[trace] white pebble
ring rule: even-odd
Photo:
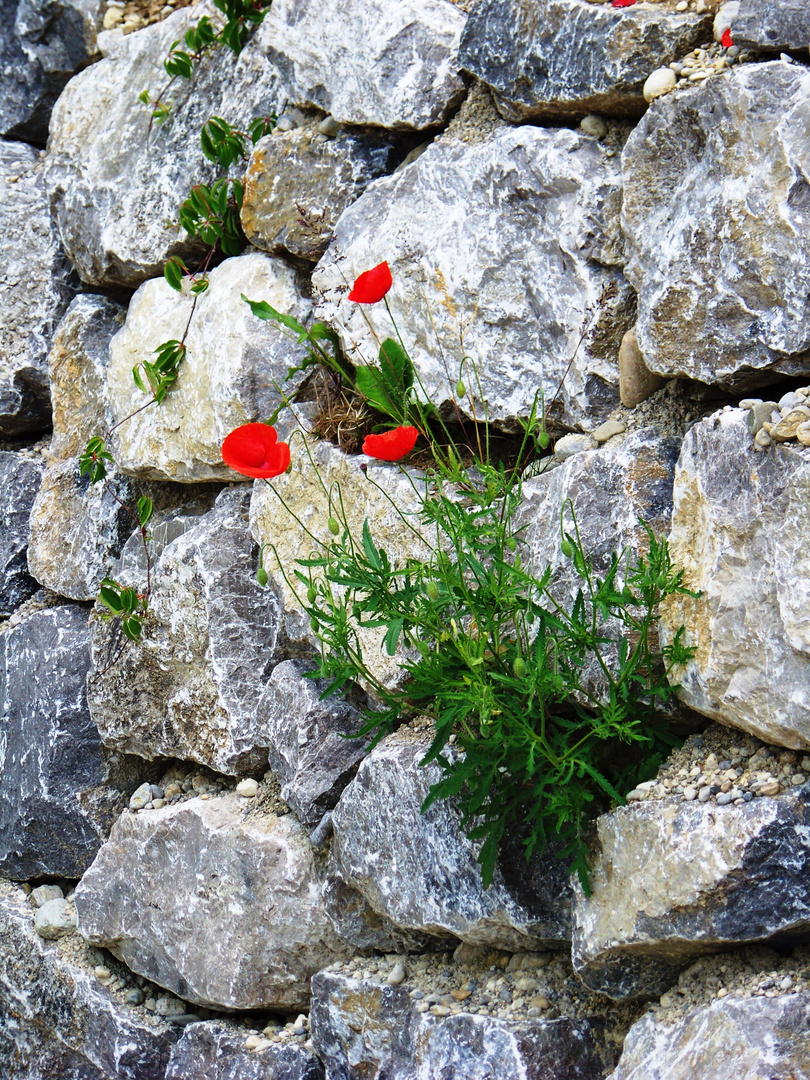
[[[259,786],[257,781],[252,778],[248,778],[239,782],[236,787],[236,793],[245,798],[253,798],[258,794]]]
[[[674,88],[677,82],[677,77],[674,71],[669,68],[659,68],[651,73],[645,82],[643,89],[643,95],[646,101],[650,102],[659,96],[667,93]]]

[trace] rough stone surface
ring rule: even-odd
[[[694,426],[685,438],[676,474],[670,546],[673,562],[685,570],[684,585],[702,595],[671,597],[662,608],[662,633],[668,640],[682,623],[687,629],[686,641],[697,648],[692,661],[675,672],[682,700],[702,714],[780,745],[801,749],[810,745],[810,509],[810,460],[807,449],[796,444],[781,444],[764,453],[756,451],[747,424],[747,411],[737,409],[720,412]]]
[[[48,152],[47,183],[64,247],[84,281],[92,284],[136,286],[161,272],[165,259],[176,254],[194,263],[205,250],[198,240],[190,240],[176,223],[179,207],[193,183],[211,183],[220,172],[219,166],[204,159],[198,133],[211,114],[221,116],[242,129],[254,118],[278,110],[281,98],[277,75],[253,39],[237,60],[228,48],[216,49],[196,66],[193,80],[175,79],[164,100],[172,107],[166,123],[150,128],[151,108],[137,99],[145,87],[155,99],[170,82],[162,66],[169,47],[205,14],[219,18],[210,0],[175,13],[163,21],[120,39],[109,55],[72,79],[54,108]]]
[[[417,953],[454,947],[456,939],[450,935],[438,937],[405,929],[397,925],[390,919],[374,910],[360,891],[351,887],[341,878],[332,864],[324,889],[324,901],[327,914],[339,937],[354,949],[363,952],[373,951],[388,953]]]
[[[33,911],[19,890],[0,880],[0,950],[3,956],[3,973],[0,982],[0,1059],[5,1080],[163,1080],[175,1033],[167,1026],[121,1003],[98,980],[88,968],[79,965],[61,950],[61,943],[45,942],[33,929]]]
[[[162,534],[155,528],[159,545],[152,573],[152,597],[141,643],[129,645],[111,667],[109,663],[121,647],[120,630],[114,621],[97,624],[94,641],[95,673],[88,682],[89,705],[106,745],[145,757],[183,757],[231,774],[262,769],[267,763],[267,735],[257,717],[256,702],[279,655],[279,608],[272,591],[261,589],[255,578],[256,555],[247,524],[249,489],[242,486],[224,490],[211,513],[179,515],[168,521]],[[137,541],[113,573],[114,579],[143,588],[145,577]]]
[[[722,807],[694,802],[659,801],[622,807],[598,819],[596,849],[591,875],[592,897],[586,898],[577,889],[574,910],[574,968],[588,987],[616,998],[659,994],[674,982],[679,971],[695,956],[735,945],[804,934],[810,926],[810,891],[806,885],[810,858],[808,791],[805,786],[794,795]]]
[[[341,130],[335,138],[326,138],[314,128],[304,128],[265,137],[254,147],[245,177],[245,192],[241,218],[246,237],[257,247],[278,254],[287,253],[316,262],[324,253],[332,237],[335,224],[344,208],[357,199],[373,179],[391,172],[404,156],[407,148],[389,136],[369,133],[353,129]]]
[[[375,0],[276,0],[257,36],[281,74],[290,100],[296,104],[314,105],[333,115],[339,123],[367,124],[385,128],[426,128],[442,123],[465,94],[456,59],[458,44],[465,19],[461,11],[447,0],[398,0],[393,4]]]
[[[520,853],[502,859],[491,887],[483,889],[476,845],[465,838],[460,826],[460,815],[450,802],[439,800],[424,815],[419,811],[431,785],[443,775],[437,765],[418,767],[430,744],[429,735],[415,736],[405,728],[405,734],[388,736],[363,762],[354,781],[345,790],[333,814],[332,866],[340,879],[363,895],[373,909],[403,929],[442,936],[453,934],[465,942],[514,950],[564,946],[570,932],[570,895],[563,863],[551,855],[528,866]]]
[[[734,389],[774,379],[773,369],[790,374],[805,372],[810,364],[810,314],[806,304],[810,275],[806,251],[810,236],[810,164],[806,135],[810,111],[810,72],[803,66],[776,61],[742,67],[731,77],[713,78],[656,100],[628,140],[623,153],[624,191],[623,218],[628,258],[626,274],[639,293],[637,337],[647,368],[663,376],[684,376]]]
[[[524,1077],[528,1080],[598,1080],[615,1057],[604,1044],[602,1018],[539,1020],[516,1024],[486,1016],[462,1015],[443,1018],[418,1013],[407,989],[372,980],[359,981],[341,973],[323,972],[313,977],[311,1019],[313,1043],[326,1068],[326,1076],[335,1080],[360,1080],[369,1076],[393,1080],[488,1080],[492,1078]]]
[[[312,1051],[296,1045],[268,1045],[257,1051],[245,1049],[245,1033],[220,1021],[211,1021],[190,1025],[173,1048],[166,1074],[165,1080],[253,1080],[324,1080],[323,1066]]]
[[[45,144],[50,116],[54,102],[72,74],[95,55],[97,33],[101,28],[105,7],[101,0],[3,0],[0,4],[0,22],[4,30],[0,43],[0,134],[7,138]]]
[[[75,291],[76,282],[62,251],[50,215],[37,151],[26,144],[0,141],[0,234],[4,238],[0,255],[0,436],[45,429],[50,420],[50,403],[48,397],[47,356],[53,334]]]
[[[711,17],[644,5],[629,11],[577,0],[483,0],[474,7],[463,34],[458,63],[491,86],[498,107],[504,117],[514,122],[536,119],[580,118],[591,112],[622,116],[638,116],[645,109],[642,87],[650,72],[675,60],[711,36]]]
[[[733,40],[737,45],[765,49],[807,49],[810,45],[810,13],[804,0],[765,0],[742,0],[738,12],[733,21]]]
[[[109,840],[75,891],[80,933],[94,944],[105,946],[134,970],[197,1005],[231,1008],[273,1008],[288,1012],[305,1006],[309,999],[309,978],[315,971],[346,954],[323,912],[321,874],[304,828],[289,814],[282,817],[258,809],[253,813],[235,793],[207,801],[199,799],[137,814],[126,813],[117,821]],[[136,871],[145,891],[131,888]]]
[[[664,385],[665,379],[649,371],[644,362],[635,331],[630,329],[623,337],[618,355],[620,396],[622,404],[628,408],[634,408],[643,402]]]
[[[3,450],[0,454],[0,488],[3,492],[3,499],[0,505],[0,616],[8,616],[37,590],[37,585],[28,572],[27,555],[29,540],[29,517],[42,479],[44,464],[38,457]]]
[[[551,417],[577,427],[587,418],[603,419],[618,401],[617,355],[622,337],[632,321],[634,299],[616,264],[622,260],[617,218],[621,196],[617,159],[607,158],[600,142],[568,129],[501,128],[474,146],[450,139],[434,145],[396,176],[379,180],[340,216],[332,246],[315,271],[313,281],[322,298],[318,310],[338,328],[351,360],[375,361],[379,347],[374,335],[384,338],[393,332],[384,305],[365,307],[346,300],[348,288],[359,273],[387,259],[395,282],[387,298],[427,395],[436,405],[473,412],[469,400],[456,401],[454,390],[465,354],[476,364],[477,380],[468,359],[462,375],[470,392],[475,392],[475,412],[505,426],[530,413],[535,396],[542,390],[548,406],[558,394]],[[476,392],[479,379],[484,399]]]
[[[129,780],[124,762],[113,760],[104,752],[87,707],[84,686],[90,658],[89,611],[74,605],[61,605],[37,612],[0,635],[0,837],[0,873],[18,879],[46,876],[78,877],[90,863],[127,797]]]
[[[115,423],[146,403],[146,395],[133,384],[132,367],[151,359],[157,346],[167,340],[180,340],[191,316],[186,342],[187,351],[177,380],[160,406],[150,408],[117,429],[110,443],[120,470],[139,477],[183,482],[240,479],[222,460],[220,450],[223,438],[238,425],[268,418],[282,399],[280,389],[289,368],[301,362],[305,352],[270,323],[259,320],[241,299],[242,292],[252,300],[266,300],[277,310],[306,322],[312,305],[302,296],[295,271],[279,260],[258,252],[227,260],[211,272],[209,289],[199,298],[192,317],[193,296],[178,294],[161,278],[144,283],[130,303],[125,326],[111,341],[108,375],[108,394]],[[286,383],[283,392],[292,393],[295,383]]]

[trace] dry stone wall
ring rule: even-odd
[[[166,52],[205,17],[223,22],[214,0],[0,0],[0,1077],[4,1080],[688,1080],[810,1080],[806,1040],[810,987],[807,815],[810,796],[810,214],[810,22],[803,0],[394,0],[276,0],[240,53],[204,49],[190,80],[165,74]],[[428,478],[358,454],[362,419],[323,373],[313,373],[296,330],[258,319],[243,296],[304,322],[326,320],[352,363],[370,362],[394,324],[413,355],[419,390],[451,425],[487,417],[496,440],[511,439],[541,402],[552,444],[523,477],[519,555],[565,610],[579,586],[560,545],[560,517],[573,514],[597,575],[665,535],[688,590],[665,603],[657,630],[665,648],[682,632],[694,655],[676,669],[678,702],[657,718],[684,741],[617,806],[607,801],[589,829],[590,889],[569,873],[555,840],[526,862],[520,828],[505,838],[488,888],[456,799],[421,807],[441,765],[423,765],[434,729],[421,717],[374,744],[360,732],[379,686],[403,686],[403,651],[388,654],[379,625],[361,630],[371,678],[331,698],[312,676],[317,641],[294,569],[331,542],[335,515],[359,536],[364,522],[397,561],[424,552],[411,527]],[[213,256],[178,223],[182,199],[223,172],[203,154],[199,128],[213,114],[242,130],[258,115],[278,122],[226,170],[244,189],[239,253]],[[221,461],[223,436],[289,405],[277,422],[294,455],[290,474],[251,484]],[[150,599],[138,642],[95,599],[105,577]],[[134,383],[169,338],[187,347],[177,378],[159,407]],[[355,277],[385,259],[394,274],[388,310],[347,300]],[[105,484],[91,485],[81,454],[99,436],[114,450]],[[206,275],[206,291],[174,290],[162,274],[171,257]],[[147,560],[132,506],[151,500]],[[583,693],[607,694],[599,664],[582,670]],[[169,112],[149,121],[157,96]]]

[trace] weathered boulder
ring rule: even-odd
[[[351,359],[367,363],[376,360],[380,339],[393,334],[385,307],[357,305],[346,300],[349,285],[358,274],[387,259],[395,281],[387,299],[425,391],[434,404],[475,414],[507,427],[530,413],[535,396],[542,392],[554,418],[574,428],[587,419],[602,419],[618,402],[617,350],[632,320],[633,293],[616,267],[622,261],[618,222],[621,188],[617,163],[596,140],[566,129],[527,128],[501,128],[473,145],[449,139],[433,144],[414,162],[394,177],[377,180],[339,219],[333,244],[314,272],[313,283],[321,295],[318,311],[336,326]],[[454,390],[460,373],[474,401],[456,399]]]
[[[686,436],[676,472],[670,545],[673,563],[685,569],[684,584],[700,596],[674,596],[662,605],[661,630],[668,641],[682,623],[687,629],[686,641],[697,649],[691,661],[675,672],[681,700],[702,714],[771,742],[797,749],[810,745],[810,459],[809,449],[793,443],[775,445],[765,453],[756,451],[747,424],[748,412],[729,408],[695,425]]]
[[[639,293],[637,336],[646,367],[663,376],[683,376],[733,389],[774,380],[774,372],[799,373],[810,364],[810,316],[806,304],[810,275],[806,252],[810,234],[810,195],[806,133],[810,107],[810,72],[800,65],[777,61],[741,67],[732,77],[718,77],[656,99],[627,142],[623,155],[624,193],[623,216],[628,258],[626,274]]]
[[[480,843],[469,841],[460,827],[460,811],[449,801],[438,800],[423,815],[420,809],[431,785],[443,775],[438,765],[418,766],[430,744],[430,733],[417,734],[405,729],[386,738],[367,756],[333,812],[332,868],[342,881],[362,894],[374,910],[403,929],[441,936],[453,935],[468,943],[513,950],[564,947],[570,935],[570,893],[564,863],[550,854],[527,866],[519,844],[512,858],[502,858],[491,887],[484,889],[477,857]]]
[[[278,76],[253,40],[237,60],[227,47],[215,50],[195,65],[193,80],[175,79],[171,85],[162,65],[171,45],[205,14],[220,19],[210,0],[203,4],[178,11],[165,20],[122,38],[112,53],[71,80],[54,108],[48,152],[47,181],[58,227],[66,250],[83,280],[91,284],[136,286],[161,272],[165,259],[176,254],[194,262],[206,250],[199,240],[189,238],[177,224],[178,210],[193,183],[211,183],[221,169],[203,157],[198,132],[211,115],[221,116],[242,130],[255,117],[268,115],[281,104]],[[167,120],[159,125],[150,124],[152,108],[138,99],[145,88],[172,107]]]
[[[312,1050],[296,1045],[268,1044],[259,1050],[245,1049],[245,1032],[217,1020],[189,1025],[172,1049],[165,1080],[238,1080],[324,1080],[323,1066]]]
[[[266,300],[279,311],[307,321],[312,305],[302,295],[296,272],[280,260],[257,252],[227,260],[210,273],[210,287],[195,303],[190,293],[178,294],[161,278],[144,283],[132,299],[124,327],[111,341],[107,391],[116,424],[147,403],[147,396],[135,386],[132,374],[134,366],[153,359],[154,349],[167,340],[181,340],[188,324],[185,355],[177,380],[162,403],[142,412],[116,429],[111,444],[120,471],[139,477],[184,482],[237,479],[237,475],[222,462],[220,447],[225,434],[245,423],[267,418],[296,384],[283,382],[289,368],[301,362],[305,352],[272,324],[257,319],[241,298],[242,292],[252,300]]]
[[[473,7],[461,41],[458,64],[491,86],[499,110],[509,121],[580,118],[591,112],[621,116],[639,116],[645,109],[642,87],[650,72],[682,57],[688,51],[711,37],[711,16],[641,5],[627,10],[579,0],[484,0]]]
[[[73,73],[88,62],[96,53],[97,33],[101,28],[105,7],[101,0],[0,0],[0,19],[4,33],[0,41],[0,134],[7,138],[45,144],[50,116],[54,102]]]
[[[94,857],[133,786],[127,761],[106,754],[88,711],[84,686],[90,660],[89,611],[76,605],[66,604],[37,611],[0,635],[0,874],[19,879],[51,876],[79,877]]]
[[[0,455],[0,489],[4,494],[0,515],[0,615],[8,616],[37,590],[37,584],[28,572],[27,555],[29,540],[29,517],[41,483],[44,467],[43,460],[33,454],[2,451]]]
[[[175,1030],[158,1018],[124,1004],[120,997],[104,987],[93,974],[90,949],[75,948],[72,938],[47,943],[33,929],[33,911],[20,890],[0,880],[0,953],[3,957],[3,976],[0,980],[0,1058],[4,1080],[163,1080],[172,1045],[177,1036]]]
[[[353,129],[342,130],[332,139],[312,128],[303,128],[263,137],[253,150],[245,177],[245,190],[241,216],[242,226],[248,239],[257,247],[275,254],[289,253],[316,262],[326,250],[341,212],[359,197],[373,179],[391,172],[405,154],[401,143],[390,136]]]
[[[290,1011],[307,1005],[311,974],[347,954],[323,912],[321,872],[303,826],[292,815],[278,816],[267,809],[246,807],[239,796],[232,794],[206,801],[196,799],[119,818],[109,839],[75,890],[79,932],[92,943],[105,946],[137,972],[194,1003],[231,1009],[266,1008]],[[136,871],[141,888],[131,887]]]
[[[91,713],[107,746],[148,758],[182,757],[230,774],[261,770],[267,765],[268,737],[258,718],[257,701],[275,664],[280,661],[279,606],[272,591],[261,589],[255,578],[256,556],[247,521],[250,490],[242,485],[222,491],[209,514],[176,514],[152,530],[157,544],[151,575],[152,592],[141,642],[121,650],[120,629],[115,621],[97,623],[93,646],[94,672],[87,683]],[[140,539],[135,537],[112,574],[116,580],[144,589],[145,577]]]
[[[738,12],[733,21],[733,39],[735,44],[767,50],[772,49],[807,49],[810,45],[810,12],[803,0],[741,0]]]
[[[450,0],[398,0],[394,4],[373,0],[276,0],[257,37],[281,74],[289,100],[296,104],[312,105],[332,114],[339,123],[372,125],[387,128],[426,128],[441,124],[464,96],[464,85],[459,75],[456,54],[465,16]]]
[[[0,253],[0,436],[45,429],[50,421],[50,404],[48,396],[47,355],[54,332],[75,291],[76,282],[59,244],[57,233],[51,221],[38,152],[26,144],[0,141],[0,233],[4,241]]]
[[[327,914],[340,939],[361,953],[371,951],[390,953],[420,953],[454,947],[457,939],[450,935],[439,937],[408,930],[396,925],[392,920],[374,910],[361,892],[347,884],[337,872],[333,862],[324,889],[324,901]]]

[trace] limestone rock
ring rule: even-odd
[[[0,981],[0,1058],[3,1068],[3,1080],[74,1080],[163,1080],[175,1033],[166,1024],[126,1005],[100,984],[88,963],[80,963],[59,944],[41,939],[33,929],[33,911],[19,890],[0,880],[0,954],[3,958],[3,977]]]
[[[104,0],[22,0],[1,0],[0,8],[3,36],[0,40],[0,134],[7,138],[44,144],[48,134],[48,125],[53,104],[71,75],[95,56],[97,33],[101,28],[104,11]]]
[[[471,413],[470,401],[456,401],[454,390],[460,374],[475,397],[475,413],[507,427],[528,413],[541,390],[549,407],[557,395],[552,417],[576,428],[588,417],[604,419],[617,402],[617,357],[622,335],[629,328],[634,300],[616,265],[622,261],[617,225],[621,191],[617,165],[597,141],[568,129],[501,128],[475,145],[449,140],[433,144],[415,162],[393,177],[376,181],[339,219],[333,244],[314,272],[313,283],[322,296],[318,311],[335,325],[352,360],[375,361],[379,347],[373,334],[385,338],[393,332],[385,307],[356,305],[345,298],[356,275],[387,259],[395,281],[387,299],[426,393],[435,404]]]
[[[196,799],[155,810],[121,816],[92,866],[75,890],[79,932],[94,944],[106,946],[133,970],[197,1004],[232,1009],[277,1009],[290,1012],[309,1003],[309,978],[316,971],[346,954],[323,912],[321,876],[304,828],[290,815],[279,817],[259,809],[252,813],[235,793],[207,801]],[[133,873],[137,873],[143,889],[132,889]]]
[[[4,494],[0,512],[0,615],[8,616],[37,590],[37,584],[29,574],[26,555],[29,542],[29,518],[42,478],[44,463],[35,456],[3,450],[0,454],[0,489]]]
[[[402,953],[435,951],[443,948],[452,949],[456,943],[456,939],[450,935],[438,937],[412,931],[399,927],[390,919],[374,910],[360,891],[346,884],[332,864],[324,889],[324,901],[327,914],[339,937],[354,949],[361,952]]]
[[[272,1044],[258,1051],[245,1049],[245,1031],[217,1020],[189,1025],[173,1048],[166,1074],[165,1080],[196,1080],[203,1077],[207,1080],[324,1080],[323,1066],[312,1051],[295,1044]]]
[[[55,898],[42,905],[36,913],[34,921],[34,929],[39,936],[47,940],[56,940],[74,931],[76,927],[76,918],[75,909],[69,900]]]
[[[392,172],[405,152],[391,136],[368,133],[354,129],[340,130],[335,138],[327,138],[311,127],[263,137],[254,148],[245,177],[245,192],[241,218],[245,234],[254,245],[275,254],[289,253],[316,262],[326,250],[341,212],[362,193],[374,178]]]
[[[295,104],[318,106],[341,123],[372,125],[385,128],[426,128],[443,123],[464,95],[464,86],[458,72],[457,49],[465,17],[449,0],[398,0],[393,4],[375,0],[276,0],[257,36],[281,74],[290,100]]]
[[[741,0],[738,13],[733,22],[733,40],[737,45],[762,49],[807,49],[810,45],[810,12],[803,0]]]
[[[242,485],[222,492],[210,514],[176,516],[154,529],[159,545],[152,571],[152,597],[141,643],[129,645],[110,667],[122,644],[117,622],[98,623],[93,641],[95,673],[88,682],[89,707],[106,745],[145,757],[182,757],[232,775],[264,768],[267,762],[267,735],[257,717],[256,702],[279,655],[279,608],[272,591],[260,588],[255,577],[256,556],[247,523],[249,490]],[[135,541],[113,573],[114,579],[143,588],[146,580],[140,557],[140,541]]]
[[[462,834],[459,811],[446,799],[436,802],[423,814],[419,811],[431,785],[443,775],[437,765],[419,767],[431,740],[406,731],[389,736],[369,754],[333,812],[332,867],[341,879],[364,896],[373,909],[403,929],[442,936],[451,934],[468,943],[513,950],[564,946],[569,934],[570,894],[563,862],[550,854],[528,866],[520,853],[501,861],[492,886],[483,889],[480,866],[476,861],[478,846]]]
[[[0,256],[0,436],[45,429],[50,419],[46,360],[53,334],[75,291],[76,282],[62,251],[50,215],[37,150],[25,144],[0,141],[0,235],[4,236]]]
[[[493,1077],[523,1077],[534,1080],[563,1076],[572,1080],[598,1080],[614,1056],[604,1045],[604,1026],[601,1017],[515,1023],[486,1016],[463,1014],[444,1018],[418,1013],[407,989],[372,980],[356,980],[342,973],[321,972],[312,979],[313,1000],[310,1014],[313,1043],[326,1068],[326,1076],[353,1080],[383,1076],[390,1080],[433,1080],[436,1076],[452,1080],[488,1080]]]
[[[774,799],[762,797],[736,807],[657,800],[620,807],[597,820],[596,853],[591,874],[592,897],[586,898],[577,890],[574,911],[573,965],[588,987],[616,998],[659,994],[674,982],[678,972],[695,956],[742,944],[805,933],[810,925],[810,891],[807,886],[810,852],[808,833],[810,794],[805,786],[795,795]]]
[[[90,658],[90,631],[87,609],[67,604],[38,611],[0,635],[0,859],[0,873],[18,879],[52,876],[79,877],[91,861],[107,834],[113,819],[126,802],[129,779],[126,763],[106,755],[87,708],[84,686]]]
[[[702,595],[672,597],[662,608],[661,632],[668,641],[681,624],[686,625],[686,642],[697,647],[692,661],[675,672],[682,700],[700,713],[778,744],[800,749],[810,745],[810,476],[810,456],[799,444],[781,444],[764,453],[755,451],[747,423],[747,411],[736,409],[718,413],[694,426],[686,436],[676,472],[670,548],[674,564],[685,568],[685,586]]]
[[[806,251],[810,235],[810,189],[807,183],[806,129],[810,112],[810,72],[801,66],[778,61],[741,67],[732,77],[714,78],[656,100],[628,139],[623,155],[624,189],[623,217],[628,257],[626,274],[639,293],[637,337],[647,368],[663,376],[683,376],[735,390],[775,379],[774,370],[797,374],[806,369],[810,352],[810,316],[805,303],[810,281]]]
[[[628,408],[635,408],[663,386],[665,381],[662,377],[650,372],[646,365],[634,330],[629,330],[623,337],[618,356],[620,396],[622,404]]]
[[[279,260],[257,252],[227,260],[210,273],[210,287],[197,301],[186,339],[187,351],[177,380],[163,402],[117,428],[111,443],[120,470],[139,477],[183,482],[239,479],[222,461],[220,450],[223,437],[239,425],[268,418],[281,400],[281,386],[287,395],[295,389],[295,383],[283,384],[288,368],[300,363],[306,353],[272,324],[257,319],[241,298],[242,292],[252,300],[266,300],[277,310],[307,322],[312,305],[302,296],[295,271]],[[147,396],[133,384],[132,367],[149,359],[162,342],[181,339],[192,310],[193,296],[179,295],[161,278],[144,283],[131,302],[124,327],[111,342],[107,390],[115,423],[145,404]]]
[[[162,21],[123,38],[109,55],[71,80],[54,108],[48,152],[47,182],[58,226],[66,251],[84,281],[92,284],[135,286],[160,273],[167,257],[177,254],[194,264],[205,250],[200,241],[191,239],[176,225],[179,207],[194,183],[211,183],[221,170],[202,155],[199,137],[201,126],[214,114],[243,129],[254,118],[278,111],[281,98],[277,74],[252,40],[237,60],[228,48],[215,50],[196,65],[193,80],[176,79],[164,96],[172,111],[164,124],[150,126],[151,108],[137,99],[145,88],[156,99],[170,83],[162,65],[170,46],[205,14],[220,19],[210,0],[201,5],[182,9]]]
[[[621,116],[638,116],[644,111],[643,84],[651,71],[679,58],[711,36],[711,17],[647,6],[618,9],[579,0],[484,0],[473,8],[463,35],[458,63],[492,87],[499,111],[512,122],[541,119],[580,118],[591,112]]]

